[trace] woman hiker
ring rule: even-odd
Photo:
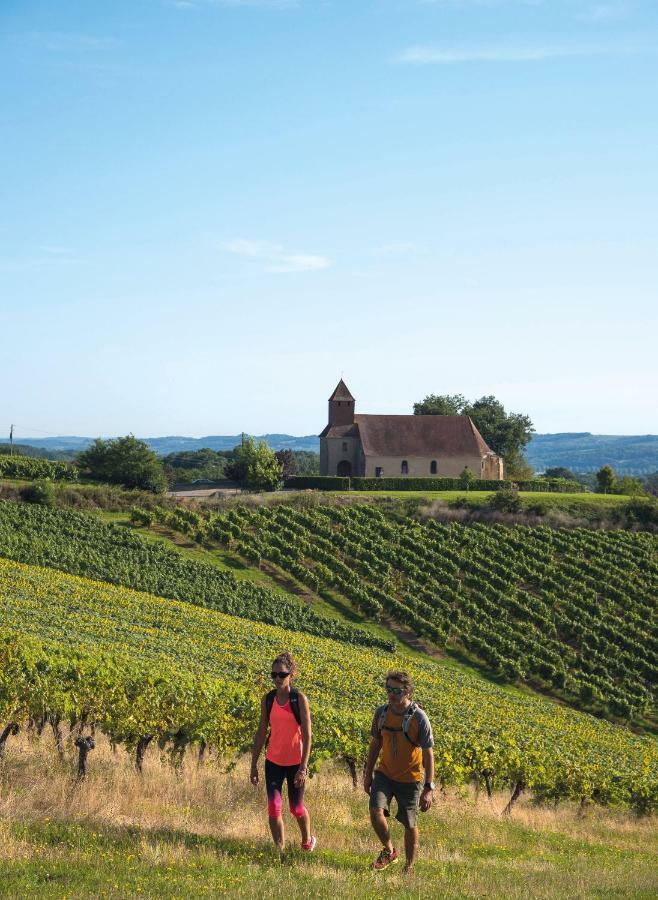
[[[289,809],[300,827],[302,851],[311,852],[316,848],[316,838],[311,835],[310,816],[304,805],[304,792],[311,746],[311,720],[308,699],[291,684],[297,673],[296,662],[290,653],[284,652],[276,657],[272,664],[271,676],[276,687],[262,698],[260,722],[254,738],[250,781],[255,786],[259,784],[258,760],[269,731],[269,740],[266,753],[265,772],[268,806],[269,827],[276,847],[281,851],[285,848],[284,826],[282,816],[282,796],[283,782],[287,781]]]

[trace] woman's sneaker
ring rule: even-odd
[[[309,841],[301,843],[301,849],[306,852],[311,852],[315,849],[317,842],[316,836],[312,836]]]
[[[390,865],[398,862],[398,854],[396,850],[389,851],[386,849],[382,849],[382,850],[373,864],[373,869],[377,870],[381,870],[386,868]]]

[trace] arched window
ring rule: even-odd
[[[401,464],[401,474],[406,475],[408,474],[408,462],[404,459]]]
[[[436,475],[438,470],[438,465],[436,460],[432,460],[431,462],[430,469],[430,474],[432,475]]]

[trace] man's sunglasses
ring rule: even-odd
[[[271,677],[272,679],[276,679],[280,678],[283,679],[287,677],[291,674],[290,672],[274,671],[271,672]]]
[[[405,689],[401,688],[393,687],[387,684],[386,683],[385,687],[386,693],[397,695],[395,696],[400,696],[405,693]]]

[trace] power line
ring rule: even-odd
[[[14,424],[9,427],[21,433],[31,433],[48,437],[58,437],[67,436],[61,432],[63,431],[56,432],[48,431],[26,425],[18,424],[19,425]],[[84,434],[80,435],[79,432],[86,429],[76,429],[68,427],[63,429],[70,434],[73,432],[78,432],[77,436],[85,436]],[[5,430],[7,426],[5,425],[2,430]]]

